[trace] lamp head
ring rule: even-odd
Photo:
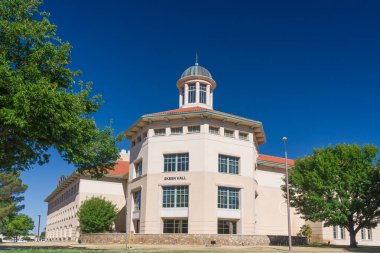
[[[287,137],[283,137],[282,139],[284,143],[287,141]]]

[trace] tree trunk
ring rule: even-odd
[[[356,248],[357,247],[356,238],[356,233],[354,229],[355,228],[350,228],[349,230],[350,242],[350,246],[348,247],[352,248]]]

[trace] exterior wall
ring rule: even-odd
[[[324,227],[322,222],[314,223],[310,222],[310,224],[313,230],[313,234],[316,234],[312,237],[312,241],[323,242],[327,243],[330,242],[331,244],[338,245],[349,245],[350,241],[349,232],[345,229],[344,235],[344,239],[334,239],[333,231],[333,227]],[[362,239],[361,235],[361,231],[358,232],[356,236],[356,240],[359,246],[360,245],[379,246],[380,244],[380,226],[376,227],[376,228],[372,229],[372,238],[373,239],[369,240]]]
[[[83,176],[79,177],[48,202],[50,204],[61,196],[73,186],[77,189],[73,195],[60,202],[59,204],[52,208],[48,207],[48,212],[46,230],[46,240],[69,240],[74,241],[78,239],[80,231],[77,213],[82,202],[87,199],[95,196],[102,197],[113,202],[117,206],[119,213],[114,226],[115,231],[121,232],[125,232],[125,184],[122,183],[120,179],[106,177],[100,180],[96,180]]]
[[[148,131],[148,137],[131,149],[131,161],[129,178],[128,211],[128,227],[133,231],[132,220],[138,216],[140,220],[140,233],[149,234],[159,234],[163,232],[163,217],[188,217],[188,234],[217,234],[217,218],[227,218],[237,220],[237,234],[254,234],[254,206],[256,183],[254,179],[254,165],[258,156],[254,140],[252,129],[224,123],[207,119],[189,119],[179,121],[173,121],[162,123],[153,123],[140,132]],[[166,185],[189,185],[189,207],[184,209],[174,208],[170,210],[162,207],[162,188]],[[217,209],[217,192],[218,186],[222,186],[240,188],[240,210]],[[171,153],[189,153],[189,172],[164,172],[164,154]],[[239,175],[227,174],[218,172],[218,154],[240,157],[240,170]],[[133,202],[130,194],[136,189],[142,189],[141,209],[139,215],[133,214]],[[135,179],[134,163],[142,159],[143,176]],[[170,127],[184,126],[184,133],[180,135],[170,135]],[[201,125],[201,133],[188,134],[186,128],[192,125]],[[166,136],[153,136],[153,128],[166,128]],[[235,138],[224,137],[223,127],[235,130]],[[209,124],[221,127],[219,135],[209,134]],[[249,133],[248,141],[238,139],[238,130]],[[168,177],[174,177],[178,180],[167,180]]]
[[[256,201],[256,234],[267,235],[285,235],[288,233],[287,216],[287,207],[286,200],[283,196],[283,193],[280,187],[283,183],[283,179],[285,176],[285,169],[280,169],[272,168],[264,166],[259,166],[256,171],[256,178],[258,182],[258,195]],[[292,235],[294,236],[299,232],[300,228],[305,222],[298,214],[297,216],[295,209],[291,208],[290,212],[291,214],[291,227]]]

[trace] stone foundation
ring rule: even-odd
[[[226,245],[231,246],[245,246],[249,245],[253,246],[278,245],[288,245],[288,236],[244,235],[231,235],[209,234],[135,234],[132,236],[133,244],[165,245],[210,245],[211,241],[215,241],[218,246]],[[119,233],[100,233],[98,234],[85,234],[80,236],[81,243],[89,244],[93,243],[100,244],[110,244],[115,243],[122,244],[126,244],[126,235]],[[307,241],[305,237],[292,237],[292,245],[306,245]]]

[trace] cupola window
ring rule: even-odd
[[[201,84],[200,87],[200,94],[199,99],[200,97],[200,103],[206,104],[206,91],[207,87],[206,89],[207,86],[203,84]]]
[[[195,103],[196,101],[196,84],[189,84],[188,87],[188,103]]]

